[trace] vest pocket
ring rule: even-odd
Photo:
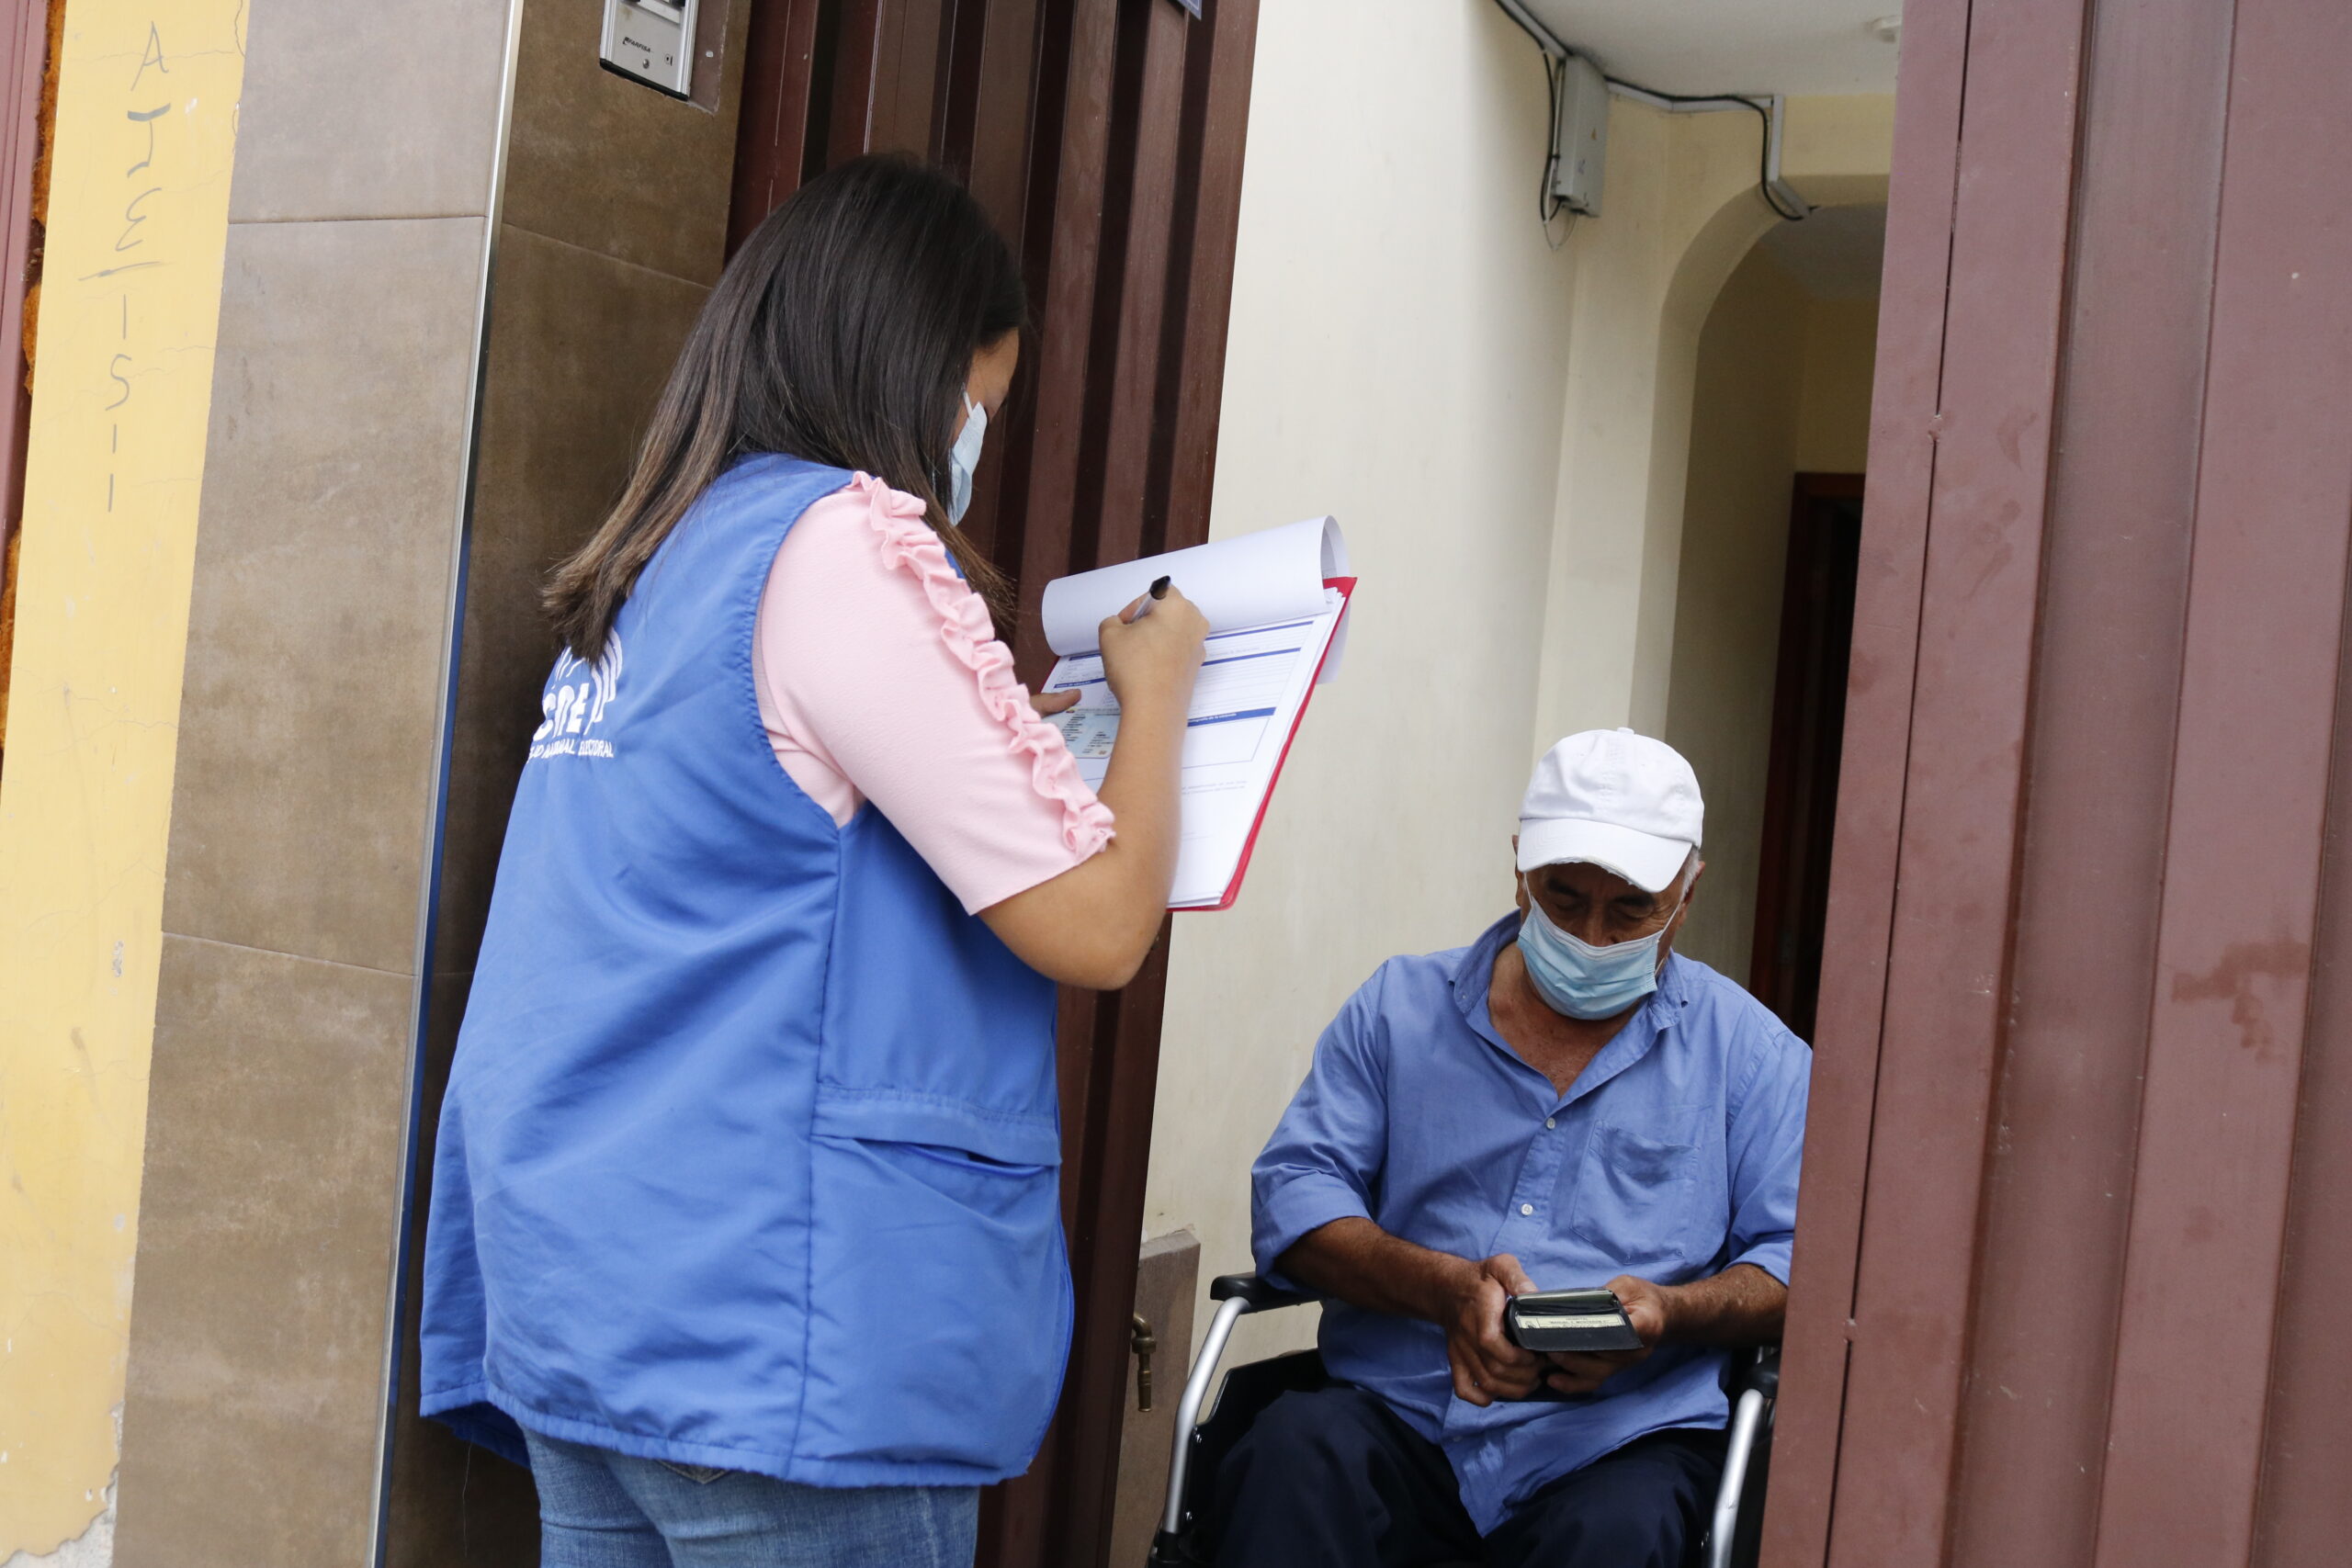
[[[798,1453],[810,1460],[1016,1474],[1030,1462],[1058,1395],[1069,1336],[1069,1282],[1057,1199],[1057,1145],[1045,1145],[1034,1125],[962,1127],[953,1142],[941,1139],[941,1107],[894,1119],[869,1100],[843,1117],[825,1096],[813,1141],[809,1336]]]
[[[856,1089],[824,1081],[819,1087],[814,1122],[815,1134],[855,1141],[920,1145],[947,1151],[963,1151],[988,1164],[1052,1168],[1060,1162],[1058,1122],[1050,1110],[1040,1115],[1010,1114],[988,1110],[960,1100],[898,1089]]]

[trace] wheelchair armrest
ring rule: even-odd
[[[1256,1274],[1238,1274],[1216,1277],[1210,1287],[1210,1299],[1220,1303],[1231,1300],[1242,1301],[1244,1313],[1260,1312],[1308,1303],[1320,1299],[1313,1294],[1283,1290]]]
[[[1756,1389],[1769,1400],[1777,1398],[1781,1361],[1781,1347],[1776,1344],[1755,1348],[1736,1368],[1734,1382],[1734,1393],[1745,1389]]]
[[[1173,1561],[1179,1535],[1184,1525],[1184,1497],[1190,1457],[1199,1438],[1199,1420],[1220,1359],[1236,1322],[1243,1314],[1308,1303],[1320,1298],[1310,1294],[1283,1290],[1257,1274],[1236,1274],[1214,1278],[1209,1294],[1219,1305],[1189,1372],[1175,1416],[1178,1438],[1171,1450],[1170,1477],[1159,1529],[1153,1549],[1153,1562]]]
[[[1732,1405],[1724,1465],[1704,1544],[1705,1568],[1729,1568],[1741,1540],[1741,1510],[1752,1470],[1768,1455],[1780,1373],[1781,1346],[1769,1345],[1736,1353],[1727,1385]]]

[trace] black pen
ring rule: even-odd
[[[1144,598],[1138,604],[1130,619],[1130,624],[1136,620],[1139,620],[1150,613],[1156,603],[1164,599],[1171,584],[1170,577],[1163,575],[1153,581]]]

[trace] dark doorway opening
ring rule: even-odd
[[[1794,478],[1748,988],[1804,1040],[1814,1039],[1854,613],[1862,508],[1862,475],[1804,473]]]

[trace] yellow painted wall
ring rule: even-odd
[[[1703,328],[1698,361],[1665,738],[1690,758],[1707,795],[1706,876],[1678,948],[1745,982],[1750,964],[1792,479],[1797,472],[1861,472],[1866,454],[1877,307],[1875,299],[1813,299],[1764,248],[1752,250],[1723,289]]]
[[[1809,310],[1805,350],[1804,394],[1799,412],[1795,460],[1798,471],[1857,473],[1865,471],[1879,304],[1874,299],[1815,300]]]
[[[1678,948],[1745,982],[1752,934],[1790,498],[1804,400],[1809,302],[1797,283],[1759,246],[1728,280],[1703,329],[1698,362],[1666,739],[1690,760],[1706,794],[1706,874]]]
[[[1789,100],[1782,153],[1783,174],[1808,200],[1824,205],[1848,205],[1884,200],[1894,146],[1894,100],[1892,95],[1802,96]]]
[[[1760,129],[1754,116],[1734,113],[1672,115],[1619,99],[1611,104],[1603,213],[1577,231],[1575,352],[1569,358],[1541,690],[1532,728],[1537,749],[1579,729],[1627,724],[1657,734],[1668,710],[1695,365],[1701,330],[1727,277],[1776,220],[1755,190]],[[1884,201],[1894,119],[1891,96],[1795,96],[1788,102],[1783,174],[1804,198],[1826,206]]]
[[[27,477],[7,767],[0,779],[0,1553],[42,1553],[106,1523],[122,1393],[169,808],[243,53],[243,0],[71,0],[66,15]]]

